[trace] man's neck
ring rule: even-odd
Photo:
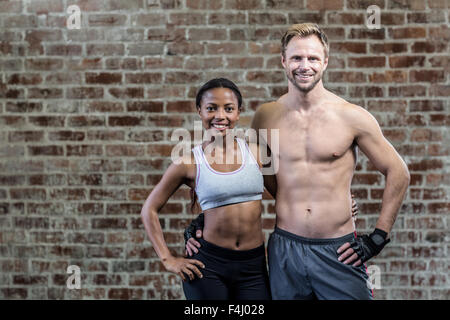
[[[315,107],[320,105],[321,101],[322,101],[328,96],[328,92],[323,86],[322,80],[316,84],[316,85],[313,89],[307,92],[301,91],[297,88],[291,83],[289,83],[288,88],[288,92],[286,96],[286,99],[290,107],[300,111],[301,110],[308,111]]]

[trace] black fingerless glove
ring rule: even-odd
[[[185,229],[184,233],[185,245],[186,245],[189,238],[196,238],[195,234],[198,229],[203,230],[204,226],[204,212],[200,213],[196,219],[192,220],[191,224]]]
[[[387,233],[384,231],[376,228],[370,235],[357,236],[350,244],[351,246],[358,255],[362,263],[366,262],[368,260],[374,256],[378,255],[381,250],[383,249],[386,244],[390,242],[390,239],[386,239]]]

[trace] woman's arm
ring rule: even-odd
[[[200,261],[192,259],[176,258],[170,252],[165,241],[159,220],[158,213],[172,195],[184,182],[187,176],[187,168],[185,164],[171,164],[163,176],[161,180],[147,198],[141,211],[141,217],[147,233],[157,254],[161,260],[164,266],[167,270],[178,274],[185,281],[184,273],[192,279],[194,278],[193,272],[200,277],[203,277],[195,265],[204,266]]]

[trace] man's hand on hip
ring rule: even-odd
[[[348,242],[341,246],[336,252],[341,255],[337,259],[345,264],[351,264],[354,266],[358,266],[365,262],[374,256],[378,255],[385,245],[390,242],[390,239],[386,239],[387,233],[380,229],[376,229],[369,235],[357,236],[352,242]]]

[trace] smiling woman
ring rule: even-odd
[[[141,211],[142,219],[148,235],[157,253],[166,269],[179,275],[183,281],[183,288],[187,299],[210,299],[221,300],[226,299],[241,300],[248,299],[265,300],[271,298],[269,286],[261,218],[261,203],[265,180],[269,181],[270,177],[263,177],[261,170],[262,166],[258,156],[257,146],[249,146],[246,141],[234,136],[234,129],[238,121],[242,105],[242,96],[236,85],[228,79],[221,78],[210,80],[199,89],[196,99],[197,110],[203,126],[210,133],[203,143],[198,145],[180,162],[171,164],[160,181],[148,197]],[[198,195],[198,202],[204,212],[204,237],[198,241],[202,244],[191,259],[172,256],[166,244],[157,214],[171,196],[183,183],[192,189],[193,203]],[[226,159],[225,163],[216,161],[218,153],[223,156],[218,159]],[[271,187],[270,194],[275,195],[275,190]]]

